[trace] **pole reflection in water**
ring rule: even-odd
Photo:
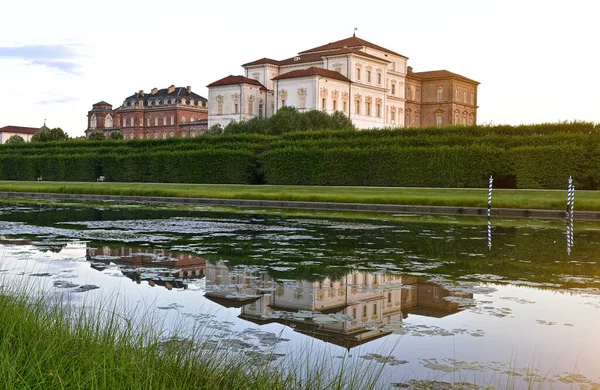
[[[326,278],[320,281],[294,280],[275,280],[265,272],[256,273],[249,267],[230,270],[224,262],[206,265],[206,298],[225,306],[241,308],[240,318],[261,325],[277,322],[291,327],[297,332],[349,349],[393,333],[386,326],[405,319],[409,315],[416,315],[440,318],[459,312],[459,304],[444,298],[451,297],[472,298],[472,294],[467,294],[448,291],[437,284],[417,277],[353,271],[336,280]]]
[[[491,217],[488,217],[487,233],[488,243],[488,249],[491,250],[492,244],[492,230]]]
[[[574,233],[574,221],[571,213],[571,217],[567,219],[566,225],[567,235],[566,233],[567,239],[567,254],[570,255],[574,244],[574,237],[573,239]]]

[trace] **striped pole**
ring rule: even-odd
[[[571,184],[571,198],[570,215],[571,219],[575,218],[574,217],[574,203],[575,189],[574,184]]]
[[[569,219],[568,221],[567,219],[567,251],[568,255],[570,255],[573,244],[573,219]]]
[[[491,211],[492,193],[492,188],[493,178],[491,175],[489,181],[488,200],[488,217],[492,216],[491,215]]]
[[[573,196],[572,189],[573,184],[572,182],[572,178],[570,175],[568,182],[567,198],[566,213],[566,217],[567,219],[571,217],[572,199],[572,194]]]

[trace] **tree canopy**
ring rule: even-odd
[[[88,138],[90,140],[104,140],[105,138],[104,132],[100,130],[95,130],[91,132]]]
[[[17,134],[15,134],[13,135],[7,139],[6,144],[16,144],[23,143],[27,142],[24,139],[24,138]]]
[[[313,110],[306,112],[299,112],[295,107],[284,107],[278,110],[276,114],[269,118],[260,118],[256,117],[248,121],[232,122],[227,125],[222,132],[226,134],[248,133],[278,135],[290,132],[312,130],[339,130],[356,129],[351,121],[343,112],[337,111],[331,115],[319,110]],[[214,125],[211,129],[211,133],[218,133],[213,130]]]
[[[53,141],[68,140],[69,136],[60,128],[54,128],[50,129],[50,128],[44,126],[30,138],[32,142],[46,142]]]

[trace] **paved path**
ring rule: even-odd
[[[138,196],[104,195],[52,193],[17,192],[0,192],[0,198],[23,198],[30,199],[94,201],[132,202],[195,205],[247,207],[280,208],[319,210],[374,212],[413,214],[461,215],[472,216],[487,216],[487,208],[467,207],[433,206],[353,203],[318,202],[283,201],[200,198],[164,197]],[[565,218],[565,211],[553,210],[492,208],[492,217],[503,217],[556,218]],[[600,212],[580,211],[575,210],[574,219],[579,220],[600,220]]]

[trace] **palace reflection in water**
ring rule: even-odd
[[[472,294],[460,294],[446,290],[439,285],[414,277],[359,271],[350,272],[336,281],[328,278],[318,282],[302,280],[274,280],[265,272],[257,273],[250,268],[230,269],[223,261],[215,264],[207,264],[206,297],[224,306],[241,308],[240,318],[259,324],[276,322],[291,326],[297,331],[346,348],[351,348],[392,333],[384,327],[394,321],[400,321],[410,315],[420,315],[434,317],[444,317],[459,311],[459,305],[443,298],[450,296],[472,298]]]
[[[417,277],[396,275],[380,272],[352,271],[337,279],[326,278],[319,281],[314,281],[273,278],[265,268],[248,266],[229,267],[225,261],[208,262],[205,258],[186,253],[181,253],[145,248],[115,247],[101,246],[86,248],[86,257],[92,268],[102,271],[112,263],[117,265],[122,274],[139,284],[145,281],[151,286],[162,286],[168,289],[186,289],[190,280],[206,278],[206,298],[222,306],[240,308],[239,318],[261,325],[275,322],[290,326],[296,331],[349,349],[392,333],[384,327],[395,321],[401,321],[411,315],[416,315],[440,318],[460,311],[458,304],[444,299],[452,295],[471,299],[473,294],[461,294],[449,291],[436,284]]]

